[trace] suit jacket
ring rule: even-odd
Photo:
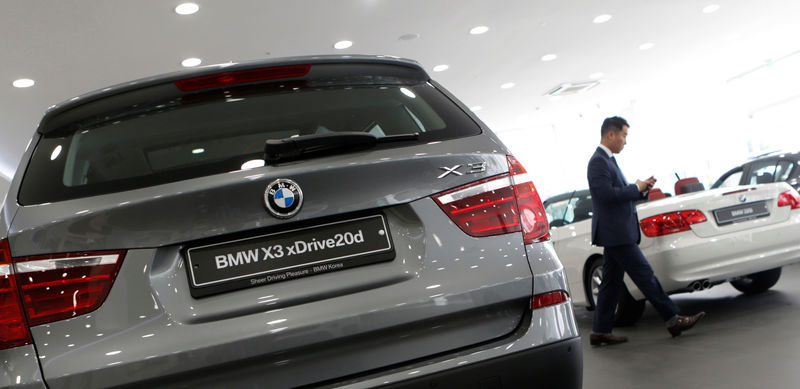
[[[588,163],[587,175],[593,206],[592,225],[592,243],[599,246],[610,247],[631,244],[638,244],[640,240],[640,232],[636,207],[636,202],[646,196],[638,190],[637,184],[628,184],[617,165],[602,148],[598,147]]]

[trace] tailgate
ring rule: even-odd
[[[289,387],[331,380],[482,343],[509,334],[519,325],[530,301],[532,279],[520,233],[478,239],[465,237],[457,227],[437,215],[439,207],[429,198],[383,210],[396,250],[395,259],[196,298],[191,297],[191,287],[182,246],[129,250],[113,289],[101,308],[90,314],[31,328],[43,366],[45,378],[50,388],[115,386],[149,379],[149,387],[167,387],[180,383],[212,387],[260,377],[269,377],[270,387]]]
[[[321,382],[477,344],[510,334],[519,324],[529,304],[533,281],[520,233],[474,238],[463,233],[429,196],[441,189],[501,173],[506,166],[505,154],[413,156],[414,147],[365,152],[380,163],[364,163],[361,153],[304,161],[302,168],[281,171],[303,187],[303,210],[288,221],[277,219],[264,210],[263,189],[278,177],[272,173],[242,172],[171,184],[179,188],[151,188],[171,194],[163,196],[141,190],[19,209],[10,241],[16,256],[40,254],[42,250],[73,252],[112,248],[127,250],[120,272],[105,303],[92,313],[31,328],[49,387],[106,387],[150,379],[150,387],[186,382],[214,386],[246,377],[269,376],[272,387],[283,387]],[[486,172],[437,179],[443,167],[465,162],[485,162]],[[299,262],[286,264],[262,263],[279,259],[276,247],[293,248]],[[335,252],[338,233],[345,244],[364,242],[370,246]],[[224,271],[208,274],[194,266],[215,266]],[[479,137],[452,142],[479,143]],[[445,145],[430,145],[429,152]],[[257,252],[258,263],[248,256]]]

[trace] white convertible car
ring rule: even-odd
[[[762,293],[778,282],[782,266],[800,261],[800,194],[786,182],[765,184],[730,187],[698,191],[639,203],[637,208],[642,236],[640,247],[653,268],[663,287],[669,294],[699,291],[724,282],[729,282],[742,293]],[[544,202],[556,251],[565,267],[574,305],[582,305],[593,309],[602,275],[602,247],[591,245],[591,218],[592,204],[589,190],[580,190],[553,197]],[[617,310],[617,325],[633,324],[641,315],[644,309],[644,296],[626,274],[625,281],[628,292],[621,296]]]

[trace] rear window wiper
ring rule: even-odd
[[[367,149],[373,147],[378,144],[398,141],[419,140],[419,133],[412,133],[378,137],[370,133],[358,132],[335,132],[323,134],[309,135],[273,140],[267,140],[265,144],[265,161],[266,165],[320,155]]]

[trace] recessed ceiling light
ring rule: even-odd
[[[469,110],[473,111],[473,112],[482,110],[482,106],[474,106],[469,108],[471,109]]]
[[[596,72],[589,75],[589,78],[592,79],[596,80],[602,78],[604,75],[604,73],[600,72]]]
[[[476,26],[470,30],[470,34],[475,35],[486,33],[489,29],[487,26]]]
[[[557,55],[555,54],[547,54],[543,56],[542,55],[541,60],[546,62],[549,61],[555,60],[557,57]]]
[[[196,148],[192,150],[192,154],[201,154],[205,152],[204,148]]]
[[[409,33],[407,34],[402,35],[397,39],[402,40],[412,40],[416,39],[420,37],[420,34],[416,33]]]
[[[704,7],[702,10],[703,13],[708,14],[718,11],[720,8],[721,7],[717,4],[714,4]]]
[[[655,45],[655,44],[651,42],[647,42],[640,45],[639,48],[641,50],[648,50],[654,47]]]
[[[500,86],[503,89],[509,89],[514,87],[515,85],[514,83],[510,82],[506,83],[505,83]]]
[[[183,3],[177,6],[176,6],[174,10],[177,14],[182,15],[190,15],[195,13],[198,12],[199,8],[198,4],[192,3]]]
[[[12,82],[12,85],[17,88],[27,88],[33,86],[35,83],[35,81],[31,79],[24,78],[22,79],[18,79]]]
[[[608,14],[602,14],[604,15],[600,15],[594,18],[593,21],[595,24],[599,24],[604,23],[608,21],[612,18],[612,16]]]
[[[449,69],[449,65],[444,64],[440,64],[433,67],[433,71],[436,72],[440,72]]]
[[[198,58],[187,58],[181,61],[181,65],[184,67],[192,67],[200,65],[202,62],[202,60]]]
[[[342,49],[346,49],[352,46],[353,44],[353,42],[346,40],[344,40],[342,41],[337,42],[334,44],[334,48],[341,50]]]

